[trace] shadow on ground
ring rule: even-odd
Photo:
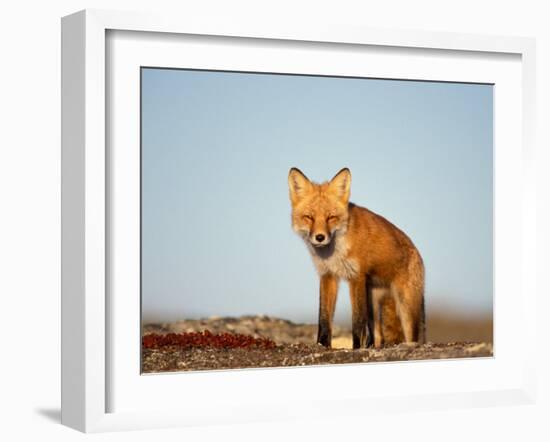
[[[61,423],[61,410],[58,408],[39,408],[34,411],[39,415],[46,419],[54,423]]]

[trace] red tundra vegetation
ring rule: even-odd
[[[176,347],[180,349],[201,348],[216,348],[220,349],[241,348],[251,348],[270,349],[276,346],[275,342],[266,338],[256,338],[248,335],[227,333],[214,334],[207,330],[200,332],[177,333],[159,334],[154,333],[143,336],[142,341],[142,345],[144,349],[156,349],[168,347]]]

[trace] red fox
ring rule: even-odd
[[[292,168],[289,173],[288,180],[292,212],[292,227],[305,241],[320,277],[320,304],[317,342],[327,347],[331,347],[332,323],[340,279],[346,280],[349,285],[352,310],[352,337],[354,349],[400,342],[425,342],[424,281],[424,265],[420,254],[408,236],[382,216],[350,202],[351,172],[346,168],[342,169],[330,181],[319,184],[312,182],[298,168]]]

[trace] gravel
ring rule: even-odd
[[[143,328],[143,335],[151,333],[182,333],[208,330],[215,334],[227,332],[249,335],[258,338],[268,338],[276,342],[277,346],[271,349],[247,348],[226,349],[206,348],[181,349],[173,347],[154,349],[142,349],[142,373],[150,373],[184,371],[303,366],[358,363],[484,357],[493,357],[493,345],[488,342],[462,342],[415,344],[402,343],[377,349],[372,348],[353,350],[349,348],[351,340],[349,331],[337,326],[333,331],[333,346],[338,348],[328,349],[315,343],[317,326],[313,324],[298,324],[282,319],[263,316],[245,316],[237,318],[228,318],[214,317],[196,320],[187,320],[163,324],[146,324]]]

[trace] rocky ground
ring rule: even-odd
[[[492,344],[487,342],[463,342],[415,344],[401,344],[378,349],[351,350],[351,336],[349,331],[335,325],[333,332],[333,349],[327,349],[315,343],[317,326],[310,324],[297,324],[287,320],[262,316],[244,316],[237,318],[226,318],[214,317],[197,320],[186,320],[163,324],[144,324],[143,334],[187,333],[208,330],[214,334],[227,332],[252,336],[256,338],[269,338],[277,344],[275,348],[268,349],[252,348],[234,348],[230,349],[202,348],[179,349],[174,347],[142,350],[142,371],[146,373],[172,371],[203,370],[214,370],[234,368],[265,367],[276,367],[370,362],[481,357],[493,356]]]

